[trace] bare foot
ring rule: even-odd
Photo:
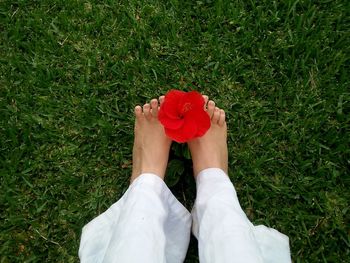
[[[200,171],[209,168],[219,168],[223,170],[227,175],[228,171],[228,161],[227,138],[227,125],[225,119],[225,112],[217,107],[215,107],[214,101],[210,100],[207,104],[207,108],[206,110],[209,115],[211,119],[211,126],[204,136],[195,139],[187,143],[189,147],[191,154],[193,163],[194,175],[196,177]],[[204,97],[207,102],[208,98],[204,95]]]
[[[131,182],[142,173],[151,173],[155,174],[161,178],[164,179],[171,144],[171,140],[165,135],[164,128],[158,120],[158,113],[159,107],[157,99],[152,99],[150,104],[144,104],[142,109],[140,105],[135,107],[135,127],[134,134],[135,132],[133,151],[133,169],[131,178]],[[160,102],[164,101],[164,96],[159,97]]]

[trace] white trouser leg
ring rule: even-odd
[[[82,262],[91,262],[148,263],[167,262],[174,263],[183,262],[187,251],[190,236],[191,220],[190,214],[176,199],[162,180],[157,176],[153,174],[142,174],[132,183],[127,191],[120,200],[113,205],[105,212],[86,225],[83,230],[79,251],[79,256]]]
[[[202,170],[197,177],[197,198],[192,212],[193,220],[193,233],[198,238],[199,254],[199,258],[202,263],[218,263],[235,262],[239,263],[258,262],[280,263],[291,262],[289,248],[289,242],[288,237],[273,229],[262,226],[253,226],[241,208],[234,188],[229,178],[221,169],[215,168]]]

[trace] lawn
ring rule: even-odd
[[[208,95],[227,112],[229,131],[230,177],[234,183],[243,208],[254,224],[265,224],[289,235],[293,262],[349,262],[350,258],[350,190],[350,141],[350,36],[349,1],[333,0],[234,1],[222,0],[185,1],[173,0],[126,1],[34,0],[0,0],[0,173],[1,187],[0,262],[76,262],[82,227],[120,198],[127,188],[131,169],[131,153],[133,137],[133,108],[172,89],[197,90]],[[190,209],[194,199],[194,186],[185,146],[174,145],[171,157],[173,161],[168,181],[175,195]],[[196,240],[192,238],[186,262],[198,262]],[[181,163],[184,170],[179,177]]]

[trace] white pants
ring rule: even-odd
[[[81,262],[155,263],[162,262],[172,263],[183,262],[186,254],[190,238],[191,226],[193,233],[198,240],[200,262],[208,263],[245,262],[257,262],[280,263],[291,262],[288,237],[275,230],[261,225],[256,227],[250,222],[241,208],[234,187],[228,177],[221,169],[211,168],[200,172],[197,178],[197,198],[191,215],[174,196],[164,182],[157,176],[153,174],[142,174],[131,184],[129,188],[119,201],[114,204],[105,212],[86,225],[83,229],[79,251]]]

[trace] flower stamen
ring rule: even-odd
[[[182,114],[184,114],[192,109],[193,105],[190,103],[188,102],[184,104],[182,108]]]

